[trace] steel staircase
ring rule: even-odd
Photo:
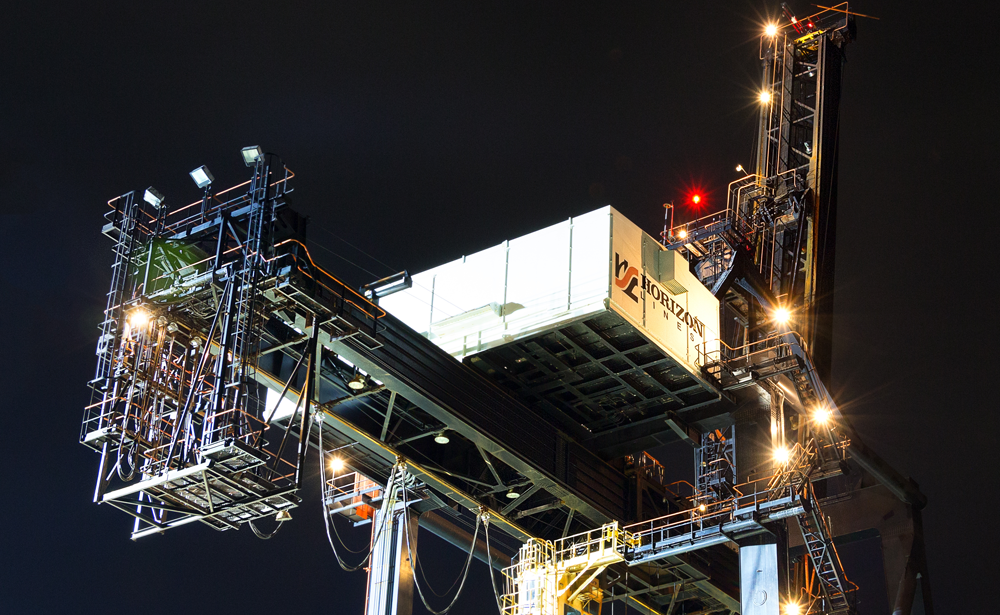
[[[811,484],[806,482],[803,495],[804,512],[796,517],[810,561],[814,568],[825,604],[820,610],[813,609],[809,612],[819,612],[831,614],[854,613],[854,607],[848,595],[855,587],[846,577],[839,557],[832,540],[832,534],[813,491]]]

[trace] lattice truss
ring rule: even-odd
[[[90,385],[94,393],[83,419],[81,441],[102,454],[94,500],[122,509],[135,517],[133,537],[198,520],[222,531],[264,516],[274,516],[298,505],[297,491],[311,421],[305,420],[315,385],[315,339],[287,322],[279,329],[301,334],[287,343],[269,333],[288,308],[291,320],[304,313],[300,293],[289,285],[289,279],[305,279],[294,288],[313,287],[327,296],[324,304],[343,307],[346,290],[331,279],[319,282],[302,244],[304,224],[286,205],[288,168],[271,169],[272,156],[260,156],[251,181],[171,212],[156,194],[140,203],[133,192],[111,201],[104,233],[115,241],[112,281],[97,348],[97,371]],[[298,386],[298,402],[290,418],[283,412],[283,429],[270,429],[277,407],[265,408],[266,389],[257,368],[264,339],[269,348],[303,342],[305,347],[286,384]]]

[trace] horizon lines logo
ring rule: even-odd
[[[615,285],[619,288],[636,303],[639,303],[639,296],[634,292],[638,285],[638,271],[636,267],[630,267],[628,261],[620,258],[619,254],[615,251]],[[624,278],[620,275],[623,269],[625,270]]]
[[[681,330],[682,324],[704,339],[705,331],[705,324],[697,317],[692,314],[681,304],[675,301],[669,293],[644,274],[641,274],[641,288],[655,304],[659,304],[663,309],[663,317],[668,318],[672,316],[677,318],[677,329]],[[640,285],[638,268],[629,265],[628,260],[622,259],[617,251],[615,253],[615,279],[614,284],[635,302],[640,304],[640,298],[636,292]]]

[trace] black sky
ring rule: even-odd
[[[190,527],[132,544],[128,517],[90,502],[97,457],[76,442],[111,261],[110,244],[99,232],[108,198],[154,184],[176,205],[200,198],[186,172],[205,163],[224,187],[247,179],[238,149],[258,142],[295,170],[295,207],[312,218],[311,238],[368,271],[319,249],[314,255],[352,284],[405,268],[415,272],[609,203],[654,234],[662,224],[662,204],[697,186],[717,207],[737,163],[752,163],[759,28],[780,3],[702,1],[644,3],[319,3],[8,3],[0,20],[0,284],[4,327],[2,385],[4,491],[0,602],[5,613],[361,612],[365,578],[339,572],[325,542],[315,492],[276,539]],[[834,390],[870,446],[919,483],[930,500],[925,519],[933,588],[939,612],[983,612],[990,592],[987,574],[996,544],[994,448],[997,442],[998,321],[995,312],[997,94],[994,8],[867,1],[851,5],[882,20],[860,20],[845,75],[841,128]],[[455,613],[490,613],[493,606],[484,566],[477,565]],[[442,580],[458,572],[462,554],[421,536]],[[380,261],[354,250],[322,229],[332,231]],[[808,2],[792,2],[799,14],[811,11]]]

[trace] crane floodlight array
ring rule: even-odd
[[[125,510],[135,518],[134,537],[198,520],[217,529],[231,529],[264,516],[288,519],[287,510],[296,506],[312,416],[318,370],[317,339],[321,319],[328,321],[332,314],[309,310],[310,324],[293,343],[300,348],[300,359],[286,384],[300,384],[295,410],[282,431],[270,429],[275,408],[266,408],[264,376],[257,371],[261,348],[277,305],[295,303],[278,289],[293,277],[318,273],[303,255],[303,221],[287,206],[288,182],[293,175],[285,166],[273,167],[275,157],[257,153],[245,192],[230,189],[197,203],[171,211],[153,188],[146,191],[145,208],[131,192],[111,201],[104,233],[115,241],[112,281],[97,349],[98,364],[82,426],[81,441],[102,454],[94,500]],[[323,286],[341,297],[350,290],[329,279]],[[213,179],[204,166],[195,182]],[[368,305],[354,292],[355,305]]]

